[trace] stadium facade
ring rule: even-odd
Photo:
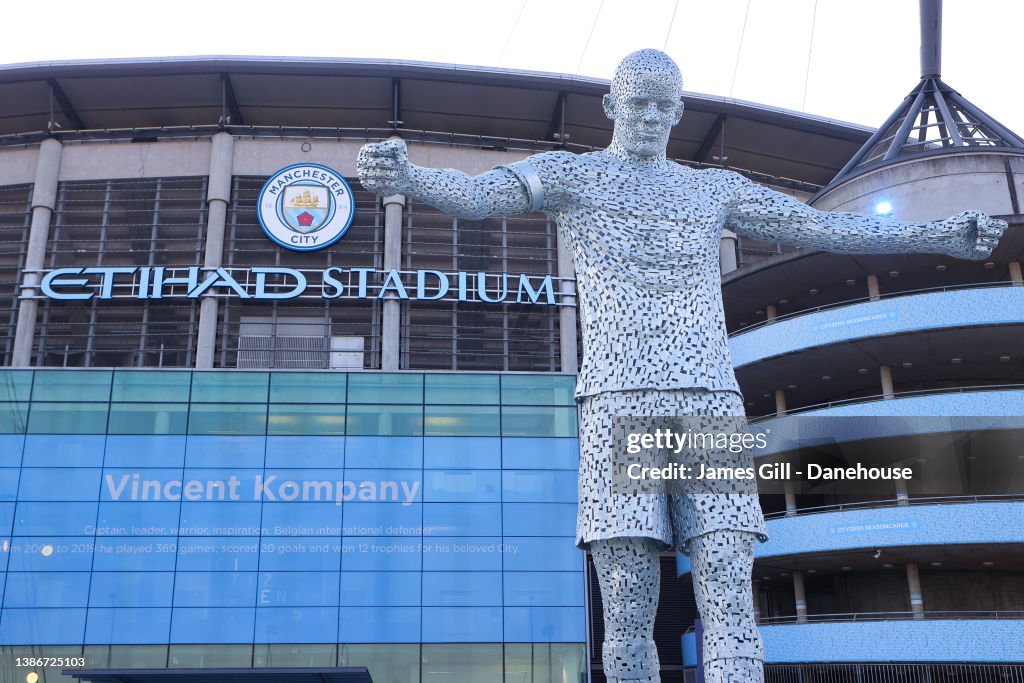
[[[367,667],[376,682],[600,680],[601,598],[586,558],[574,545],[578,427],[572,393],[579,356],[572,267],[553,226],[540,215],[465,222],[398,195],[378,200],[353,181],[356,151],[367,141],[402,136],[415,163],[479,172],[542,150],[603,148],[611,134],[599,104],[608,83],[584,78],[401,62],[195,59],[12,66],[0,70],[0,477],[0,676],[4,680],[70,680],[74,670]],[[1024,147],[1010,131],[992,129],[934,84],[873,136],[870,129],[732,100],[690,94],[668,156],[693,167],[724,165],[827,210],[890,211],[905,219],[937,219],[971,206],[1007,219],[1012,227],[990,260],[971,263],[934,255],[852,256],[793,250],[725,235],[722,245],[723,288],[733,356],[750,415],[948,416],[1022,414]],[[992,491],[970,484],[939,499],[897,489],[882,497],[792,492],[763,498],[771,540],[757,551],[755,595],[767,648],[769,680],[1024,681],[1024,477]],[[350,179],[351,223],[328,248],[296,252],[262,230],[256,207],[268,177],[300,163]],[[666,682],[696,675],[695,610],[684,558],[666,555],[657,635]],[[964,457],[1020,447],[1011,439],[953,444]],[[947,433],[904,434],[903,450]]]

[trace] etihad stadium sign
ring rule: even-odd
[[[574,304],[574,296],[560,292],[551,275],[425,270],[410,271],[331,267],[324,269],[297,269],[282,267],[224,267],[206,270],[199,267],[125,266],[121,267],[58,268],[44,272],[39,288],[43,296],[60,301],[82,301],[94,299],[195,299],[214,296],[256,300],[327,299],[384,299],[551,305]]]

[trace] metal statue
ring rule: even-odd
[[[576,272],[584,357],[576,388],[580,409],[580,460],[577,544],[591,551],[599,574],[605,617],[604,668],[609,682],[659,682],[659,660],[652,636],[659,591],[659,553],[674,546],[690,554],[694,587],[704,625],[703,656],[707,683],[763,681],[763,646],[752,615],[751,575],[754,539],[767,540],[754,482],[736,481],[731,492],[685,495],[616,493],[611,487],[612,423],[614,416],[712,415],[743,416],[744,410],[727,343],[719,273],[719,244],[723,228],[765,242],[780,242],[813,249],[854,253],[932,252],[970,259],[986,258],[1007,225],[974,210],[937,222],[900,222],[888,217],[821,212],[726,169],[692,169],[665,158],[670,130],[683,116],[682,81],[678,67],[665,53],[648,49],[631,53],[618,65],[602,107],[615,126],[609,148],[579,155],[563,151],[541,153],[473,177],[456,170],[418,167],[409,162],[405,143],[398,139],[365,145],[358,155],[358,173],[364,188],[377,193],[412,196],[452,215],[473,219],[541,211],[556,223],[571,252]]]

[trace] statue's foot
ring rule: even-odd
[[[704,683],[764,683],[763,662],[748,658],[726,658],[704,662]]]

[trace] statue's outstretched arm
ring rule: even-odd
[[[735,174],[728,174],[738,188],[723,227],[758,240],[784,243],[806,248],[845,253],[941,253],[964,259],[978,260],[988,258],[1007,226],[1005,221],[994,219],[979,211],[966,211],[947,219],[929,222],[912,222],[898,221],[886,216],[867,216],[857,214],[819,211],[787,195],[765,188]]]
[[[367,144],[360,150],[357,161],[357,171],[363,188],[380,195],[400,194],[416,198],[446,213],[471,220],[530,212],[531,201],[526,189],[512,172],[497,169],[473,177],[455,169],[437,169],[415,166],[409,162],[406,145],[403,140],[394,139],[378,143]]]

